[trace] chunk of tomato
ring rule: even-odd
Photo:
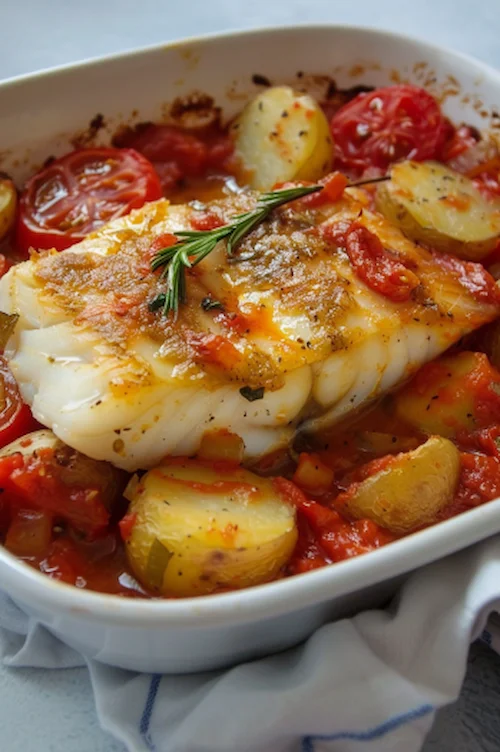
[[[17,384],[10,370],[4,357],[0,355],[0,448],[19,438],[25,434],[37,429],[41,426],[33,417],[29,406],[23,403]]]
[[[21,196],[16,233],[16,244],[19,251],[27,254],[30,248],[63,250],[78,242],[110,220],[123,216],[151,201],[161,198],[163,194],[159,179],[152,164],[141,154],[131,149],[119,149],[104,147],[76,150],[54,161],[27,182]]]
[[[351,176],[359,176],[368,170],[374,174],[384,174],[392,163],[405,159],[411,159],[419,161],[437,158],[449,133],[449,127],[434,97],[420,87],[406,84],[379,88],[371,92],[362,92],[336,112],[331,121],[331,129],[335,147],[335,167]]]
[[[100,535],[106,531],[110,517],[101,489],[92,486],[70,485],[62,481],[59,465],[52,449],[46,448],[25,456],[20,453],[0,458],[0,486],[3,490],[2,500],[11,506],[11,514],[21,508],[43,510],[58,519],[66,521],[74,528],[91,538]]]

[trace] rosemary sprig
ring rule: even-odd
[[[172,311],[177,314],[180,304],[186,301],[186,285],[185,270],[198,264],[214,250],[220,241],[226,240],[226,254],[231,257],[242,239],[269,216],[273,210],[287,203],[323,190],[323,186],[319,184],[308,186],[299,186],[262,193],[255,208],[251,211],[234,216],[229,224],[210,230],[174,232],[178,241],[173,245],[159,250],[152,260],[152,271],[162,269],[161,279],[166,279],[167,285],[166,292],[160,294],[149,303],[150,312],[162,309],[165,315]],[[385,177],[365,180],[350,184],[352,186],[361,185],[389,178]]]
[[[172,246],[159,250],[152,261],[152,271],[163,268],[161,277],[167,280],[167,291],[154,299],[150,304],[150,310],[157,310],[162,307],[165,315],[172,311],[177,314],[180,304],[186,300],[185,270],[198,264],[212,252],[221,240],[226,240],[226,252],[230,257],[242,239],[267,218],[274,209],[284,204],[322,190],[323,186],[314,184],[313,186],[301,186],[264,193],[260,197],[254,210],[237,215],[226,225],[207,231],[179,231],[175,233],[178,241]]]

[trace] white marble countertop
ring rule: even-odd
[[[168,0],[90,0],[80,3],[69,0],[6,0],[1,4],[0,25],[0,79],[72,61],[197,34],[228,29],[310,22],[327,22],[359,24],[401,31],[472,54],[500,68],[500,0],[420,0],[411,3],[398,0],[286,0],[186,0],[179,2]],[[0,749],[5,752],[123,752],[123,747],[100,729],[96,718],[89,678],[85,669],[50,671],[21,669],[7,670],[0,667],[0,726],[2,733]],[[440,713],[424,752],[498,752],[500,748],[500,659],[488,648],[479,644],[472,647],[467,677],[459,703]]]

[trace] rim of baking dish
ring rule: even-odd
[[[50,578],[28,565],[0,546],[0,583],[14,599],[88,619],[134,627],[145,625],[203,626],[257,621],[300,609],[393,578],[429,562],[441,558],[500,532],[500,499],[495,499],[482,506],[391,543],[372,552],[309,572],[241,590],[218,594],[175,599],[161,598],[144,600],[82,589]],[[226,38],[279,37],[294,32],[309,34],[326,33],[354,33],[399,42],[403,41],[426,52],[443,55],[455,62],[460,62],[489,78],[496,79],[500,87],[500,71],[469,55],[406,34],[358,25],[315,24],[291,25],[276,27],[269,26],[250,30],[235,30],[190,37],[96,57],[0,80],[0,89],[81,69],[97,67],[111,61],[118,61],[173,48],[201,44],[216,44]],[[423,555],[428,556],[429,549],[433,554],[423,562]]]

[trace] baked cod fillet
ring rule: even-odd
[[[152,256],[175,230],[190,229],[200,218],[199,204],[173,206],[162,199],[115,221],[65,252],[44,252],[11,269],[0,281],[0,309],[20,317],[5,353],[23,395],[37,419],[69,445],[91,457],[109,461],[130,471],[153,466],[166,454],[195,454],[204,432],[227,429],[244,438],[247,457],[256,457],[287,443],[299,428],[311,431],[332,424],[390,389],[473,329],[495,318],[500,312],[492,279],[461,262],[448,263],[408,240],[382,216],[369,210],[367,195],[350,188],[341,201],[313,210],[294,205],[282,208],[244,240],[233,259],[227,260],[223,244],[187,275],[187,301],[176,318],[149,311],[148,303],[164,290],[164,283],[149,270]],[[418,281],[408,300],[395,303],[363,282],[341,244],[328,239],[328,228],[355,221],[375,234],[393,257],[401,260]],[[248,193],[213,202],[207,209],[222,222],[255,206],[257,195]]]

